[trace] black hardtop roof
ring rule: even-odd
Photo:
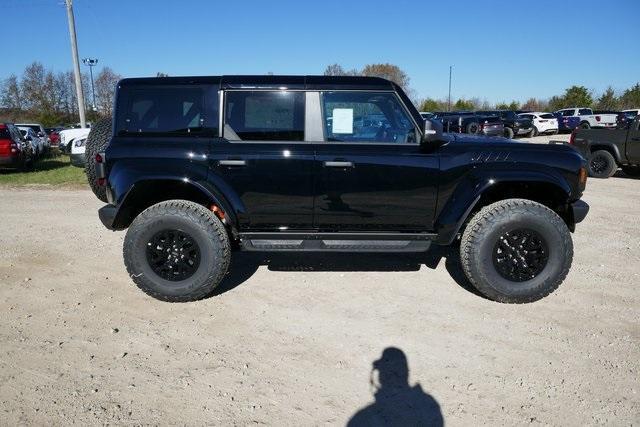
[[[197,76],[126,78],[119,82],[119,86],[146,85],[173,85],[196,84],[208,84],[217,85],[222,89],[295,89],[318,90],[346,89],[357,90],[396,90],[396,85],[388,80],[376,77],[350,76],[331,76],[311,75],[305,76],[263,75],[227,75],[223,76]]]

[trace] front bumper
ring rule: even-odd
[[[574,223],[578,223],[584,220],[589,211],[589,205],[585,202],[581,200],[578,200],[570,204],[570,207],[572,211]]]

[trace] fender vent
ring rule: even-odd
[[[476,163],[498,162],[502,162],[506,161],[509,157],[509,152],[482,151],[483,152],[476,152],[471,155],[471,162]]]

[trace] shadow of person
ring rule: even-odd
[[[375,401],[357,412],[348,422],[347,427],[376,426],[443,426],[443,417],[438,403],[433,397],[423,391],[419,383],[411,387],[408,382],[409,369],[406,356],[402,350],[394,347],[387,347],[383,352],[380,358],[373,362],[370,381],[375,390],[374,395]],[[376,370],[378,374],[378,383],[374,379]]]

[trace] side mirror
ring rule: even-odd
[[[424,134],[422,140],[423,144],[435,142],[443,140],[443,127],[442,123],[438,120],[434,119],[425,119]]]

